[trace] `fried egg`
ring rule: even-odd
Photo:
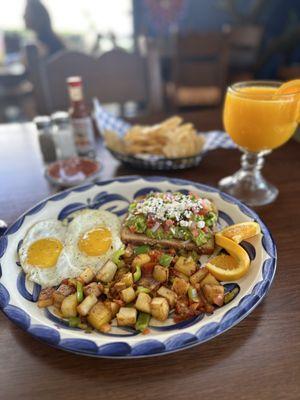
[[[107,211],[95,210],[83,210],[77,213],[74,219],[70,222],[67,230],[66,243],[66,253],[72,265],[77,268],[83,268],[90,267],[95,273],[99,271],[104,264],[110,259],[113,253],[121,247],[122,243],[120,237],[120,222],[117,216]]]
[[[77,276],[81,271],[71,265],[65,251],[65,240],[67,228],[63,226],[61,222],[55,219],[49,219],[38,222],[31,227],[26,234],[20,247],[19,252],[20,263],[29,280],[39,284],[43,287],[57,286],[63,279]]]

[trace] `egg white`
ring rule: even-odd
[[[21,266],[26,274],[28,279],[33,282],[40,284],[43,287],[57,286],[63,279],[75,277],[79,275],[80,271],[71,264],[65,252],[65,240],[67,228],[63,226],[61,222],[55,219],[49,219],[47,220],[39,221],[28,230],[19,249],[19,257]],[[27,259],[29,249],[32,244],[38,240],[47,238],[54,238],[62,242],[63,248],[58,258],[55,266],[48,268],[41,268],[35,265],[30,264]]]
[[[67,255],[72,265],[77,268],[83,270],[87,267],[89,267],[96,273],[100,270],[105,263],[111,258],[112,254],[122,246],[122,243],[120,237],[120,227],[121,227],[119,219],[116,215],[107,211],[99,210],[81,210],[83,211],[78,211],[76,216],[69,224],[66,237],[66,244],[65,246]],[[81,251],[78,246],[78,242],[83,235],[88,232],[99,227],[107,228],[111,232],[112,242],[110,248],[106,253],[98,256],[90,256]]]

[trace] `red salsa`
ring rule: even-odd
[[[99,171],[100,167],[99,162],[85,158],[73,157],[68,159],[55,162],[49,166],[47,172],[50,177],[56,181],[60,180],[65,182],[67,181],[71,182],[76,181],[82,181],[87,178],[93,175]]]

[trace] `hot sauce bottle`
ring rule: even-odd
[[[94,158],[96,154],[95,147],[94,130],[92,120],[85,103],[84,100],[82,82],[82,78],[78,76],[74,77],[69,77],[67,80],[69,94],[71,105],[69,112],[70,117],[73,129],[76,148],[79,155],[87,157]]]

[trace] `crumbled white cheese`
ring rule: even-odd
[[[166,193],[167,194],[159,194],[150,196],[144,200],[138,202],[134,212],[136,214],[153,215],[155,219],[163,222],[169,219],[174,220],[177,222],[184,222],[179,226],[190,226],[187,220],[189,220],[193,215],[198,213],[203,207],[203,203],[204,199],[194,197],[190,195]],[[210,201],[206,199],[206,203],[210,208]]]
[[[189,222],[184,220],[181,220],[179,223],[180,226],[183,227],[188,227],[189,226]]]
[[[187,211],[184,212],[184,216],[188,219],[192,216],[192,212],[187,210]]]
[[[202,229],[203,228],[205,227],[205,222],[201,220],[201,222],[200,220],[197,224],[198,228]]]

